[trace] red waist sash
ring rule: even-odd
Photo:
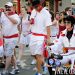
[[[43,34],[33,33],[32,31],[32,35],[39,36],[45,36],[47,39],[47,35]]]
[[[3,36],[3,38],[15,38],[19,36],[19,34],[13,34],[15,35],[7,36]]]

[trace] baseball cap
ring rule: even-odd
[[[5,5],[6,7],[6,5],[11,7],[12,5],[13,7],[13,3],[9,2],[8,1]]]

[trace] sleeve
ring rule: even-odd
[[[37,13],[36,12],[35,8],[31,13],[30,19],[35,18]]]
[[[45,19],[46,26],[48,26],[52,25],[51,15],[47,10],[46,14]]]
[[[34,24],[34,20],[37,14],[35,10],[35,8],[31,13],[30,20],[30,24],[33,25]]]
[[[50,47],[53,53],[57,53],[62,52],[63,44],[63,40],[62,42],[63,37],[61,35],[60,38],[59,37],[58,42],[51,46]]]

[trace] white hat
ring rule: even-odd
[[[8,2],[4,5],[10,6],[10,7],[14,5],[12,4],[14,3]]]

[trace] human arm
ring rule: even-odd
[[[4,13],[7,18],[11,21],[13,25],[19,24],[20,23],[20,19],[18,15],[14,13],[13,15],[9,15],[8,12],[6,12]]]

